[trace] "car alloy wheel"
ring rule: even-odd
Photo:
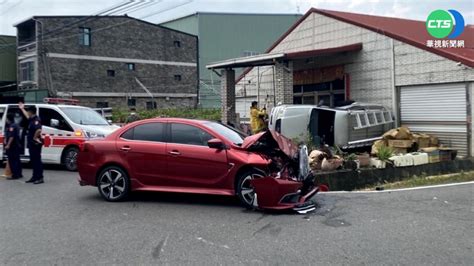
[[[118,201],[124,198],[128,193],[128,178],[124,172],[120,169],[113,167],[104,170],[101,174],[98,181],[98,188],[101,194],[106,200],[111,201]]]
[[[73,147],[71,148],[70,148],[66,151],[63,162],[68,171],[76,171],[77,169],[77,159],[79,151],[77,148]]]
[[[265,177],[259,171],[255,170],[251,170],[242,174],[238,180],[237,187],[237,195],[244,206],[244,207],[249,208],[253,208],[253,206],[255,198],[255,192],[251,182],[252,179]]]

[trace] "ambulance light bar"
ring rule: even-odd
[[[71,99],[53,98],[44,98],[43,102],[50,104],[66,104],[75,105],[79,104],[79,100],[75,99]]]

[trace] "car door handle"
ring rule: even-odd
[[[174,156],[177,156],[181,154],[179,151],[174,150],[172,151],[171,151],[168,153]]]
[[[129,151],[132,149],[128,146],[124,146],[120,148],[122,151]]]

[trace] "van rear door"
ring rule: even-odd
[[[330,146],[334,146],[334,129],[335,115],[335,111],[316,108],[314,108],[311,112],[310,118],[309,129],[311,135],[313,139],[313,143],[317,145],[326,144]]]

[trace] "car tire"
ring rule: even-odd
[[[79,149],[76,147],[70,147],[64,152],[62,160],[62,163],[64,166],[68,171],[77,171],[77,160],[79,152]]]
[[[236,182],[235,191],[238,198],[243,206],[248,209],[254,209],[255,191],[249,181],[255,178],[260,178],[264,176],[262,172],[256,169],[252,169],[241,172],[237,177]]]
[[[100,195],[107,201],[114,202],[121,201],[128,197],[130,190],[130,180],[126,172],[121,168],[117,166],[108,166],[99,173],[97,180],[97,185]]]

